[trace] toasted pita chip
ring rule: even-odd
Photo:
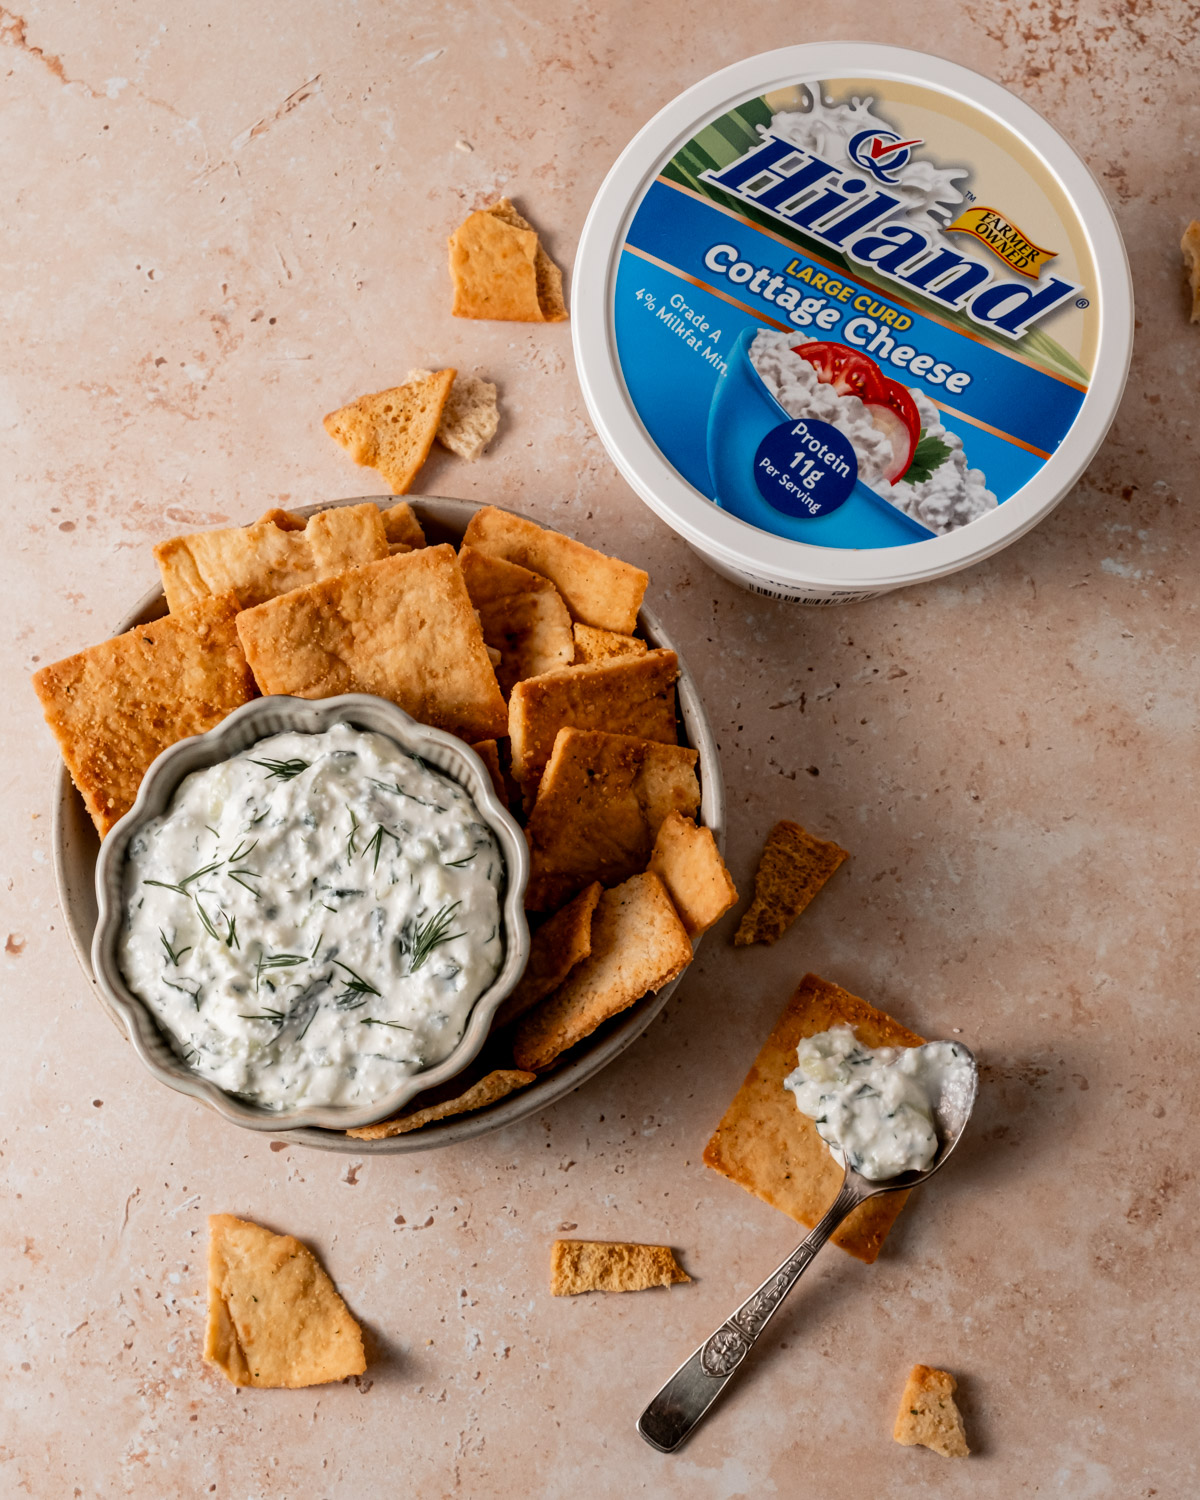
[[[803,912],[849,854],[837,844],[817,839],[796,823],[783,820],[775,825],[767,839],[755,877],[754,897],[739,923],[734,939],[736,945],[743,946],[758,942],[772,943],[782,936],[797,916]]]
[[[308,1248],[290,1235],[280,1235],[226,1213],[209,1216],[208,1309],[204,1359],[214,1364],[237,1386],[300,1388],[340,1380],[366,1371],[361,1331],[329,1277]]]
[[[810,1229],[821,1219],[842,1186],[843,1173],[809,1117],[801,1113],[783,1081],[796,1067],[798,1041],[844,1023],[853,1027],[861,1043],[869,1047],[922,1045],[923,1039],[868,1003],[835,985],[808,973],[789,1002],[704,1151],[704,1163]],[[864,1262],[874,1261],[908,1194],[899,1190],[872,1198],[853,1211],[832,1236],[834,1242]]]
[[[621,656],[646,654],[648,648],[647,643],[638,637],[595,628],[577,622],[572,626],[575,647],[574,664],[581,665],[600,662]]]
[[[568,313],[563,294],[562,272],[552,260],[542,245],[540,235],[534,263],[539,308],[545,321],[549,322],[566,320]],[[532,231],[533,227],[515,208],[509,199],[503,198],[485,210],[518,230]]]
[[[498,1029],[517,1020],[564,982],[571,970],[591,953],[591,932],[594,912],[603,890],[597,881],[583,890],[566,906],[552,916],[532,934],[529,958],[519,983],[497,1010],[492,1027]]]
[[[671,1249],[667,1246],[573,1240],[556,1240],[552,1246],[551,1279],[551,1295],[566,1296],[593,1291],[616,1292],[633,1291],[687,1282],[692,1280],[679,1265]]]
[[[251,526],[183,535],[160,543],[154,547],[170,612],[174,613],[203,599],[234,591],[245,608],[296,588],[388,555],[387,540],[377,507],[370,503],[326,509],[298,525],[289,513],[275,509]]]
[[[674,651],[656,650],[641,656],[624,656],[593,664],[549,671],[514,684],[509,703],[509,729],[514,777],[529,791],[538,780],[549,758],[559,731],[565,727],[601,730],[674,745],[678,739],[674,683],[678,675],[678,660]]]
[[[489,505],[474,513],[464,536],[465,544],[529,569],[549,579],[559,591],[574,620],[598,628],[628,635],[636,629],[637,617],[648,582],[648,575],[642,570],[597,551],[577,541]]]
[[[537,270],[538,238],[534,231],[511,226],[485,209],[469,215],[449,239],[449,265],[453,288],[452,314],[459,317],[511,321],[542,322],[546,320],[539,303]]]
[[[661,878],[690,936],[695,938],[705,931],[737,902],[737,892],[710,830],[675,812],[670,812],[660,826],[648,867]]]
[[[499,748],[497,740],[493,738],[474,743],[471,747],[483,762],[488,772],[497,796],[505,808],[509,807],[509,798],[499,754]]]
[[[426,537],[411,505],[404,501],[397,501],[380,512],[385,535],[390,546],[403,545],[411,549],[418,549],[426,546]]]
[[[283,530],[298,531],[304,531],[309,521],[304,517],[280,508],[269,509],[260,519],[261,522],[271,523]]]
[[[435,440],[445,448],[468,462],[474,462],[480,457],[499,428],[499,412],[497,402],[497,386],[481,378],[458,373],[455,378],[441,416]],[[409,371],[408,381],[428,376],[431,372],[423,370]]]
[[[525,829],[531,852],[531,873],[525,900],[530,911],[556,910],[592,880],[611,885],[645,868],[662,822],[672,810],[691,817],[700,809],[700,790],[696,775],[697,751],[626,736],[568,729],[561,730]]]
[[[502,692],[507,696],[518,681],[571,664],[574,648],[570,617],[558,592],[548,580],[524,568],[464,545],[458,554],[473,606],[478,612],[485,642],[500,653],[501,661],[496,673]]]
[[[901,1400],[893,1431],[894,1441],[906,1446],[923,1445],[943,1456],[952,1457],[970,1456],[963,1420],[954,1398],[958,1383],[950,1373],[918,1364],[910,1371]]]
[[[1189,223],[1182,237],[1181,248],[1188,271],[1189,283],[1192,299],[1190,319],[1193,323],[1200,322],[1200,221],[1194,220]]]
[[[445,543],[372,563],[242,612],[237,618],[237,630],[261,691],[318,699],[349,692],[366,692],[389,698],[422,722],[443,728],[472,742],[505,732],[507,715],[455,552]]]
[[[406,494],[432,446],[456,372],[447,368],[420,380],[364,396],[323,418],[327,433],[347,449],[356,463],[376,469],[397,494]]]
[[[349,1137],[368,1141],[388,1138],[415,1130],[435,1121],[481,1109],[496,1102],[535,1080],[535,1073],[519,1070],[497,1070],[487,1074],[458,1096],[427,1107],[418,1109],[386,1121],[346,1131]]]
[[[180,740],[210,730],[236,708],[255,696],[254,684],[234,626],[239,603],[233,594],[203,601],[45,667],[33,677],[33,684],[74,782],[101,837],[131,808],[146,770],[161,751]]]
[[[516,1066],[538,1072],[548,1068],[563,1052],[591,1034],[603,1022],[679,976],[693,957],[691,943],[659,877],[646,871],[601,894],[593,915],[590,954],[571,971],[563,985],[521,1020],[514,1038],[513,1055]]]

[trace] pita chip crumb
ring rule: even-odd
[[[838,986],[809,973],[792,996],[703,1152],[704,1163],[808,1228],[815,1227],[842,1187],[843,1174],[809,1116],[803,1115],[783,1081],[797,1066],[796,1049],[800,1040],[844,1023],[851,1026],[865,1047],[918,1046],[925,1040],[901,1025],[890,1016]],[[875,1261],[888,1231],[907,1200],[907,1192],[896,1190],[870,1199],[854,1210],[833,1234],[832,1241],[861,1261]]]
[[[901,1400],[893,1431],[894,1441],[906,1446],[922,1445],[945,1457],[964,1457],[970,1454],[962,1418],[954,1399],[957,1381],[947,1372],[918,1364],[911,1369]]]
[[[493,1025],[496,1030],[517,1020],[564,982],[571,971],[579,962],[590,955],[593,914],[602,892],[601,884],[594,881],[532,934],[529,957],[520,981],[496,1012]]]
[[[405,494],[427,457],[435,438],[456,373],[454,369],[446,369],[400,386],[364,396],[324,418],[325,431],[348,451],[357,464],[375,469],[388,482],[395,494]]]
[[[226,1213],[209,1216],[208,1309],[204,1359],[216,1365],[236,1386],[299,1388],[341,1380],[365,1372],[366,1365],[361,1331],[332,1282],[309,1249],[290,1235],[280,1235]]]
[[[658,876],[645,872],[602,894],[592,916],[591,953],[572,970],[565,983],[522,1020],[514,1038],[513,1055],[516,1066],[538,1072],[550,1066],[560,1054],[593,1032],[603,1022],[679,976],[692,958],[691,942]]]
[[[499,422],[496,385],[481,378],[458,373],[455,377],[438,426],[436,439],[444,448],[469,462],[477,461],[495,435]],[[418,370],[409,372],[408,380],[427,377],[433,372]]]
[[[606,630],[602,630],[577,622],[572,626],[575,648],[574,665],[582,665],[599,662],[626,655],[644,655],[648,649],[647,643],[639,637]]]
[[[738,926],[734,939],[735,945],[744,946],[759,942],[772,943],[782,936],[795,919],[801,914],[848,856],[847,852],[834,843],[817,839],[796,823],[784,820],[775,825],[768,837],[755,876],[754,898]]]
[[[416,1130],[436,1121],[485,1108],[534,1081],[536,1076],[533,1072],[510,1069],[490,1072],[457,1096],[386,1121],[346,1131],[349,1137],[366,1141],[385,1139]]]
[[[556,1296],[568,1296],[593,1291],[618,1292],[633,1291],[690,1282],[691,1278],[680,1267],[672,1250],[665,1246],[626,1243],[556,1240],[552,1246],[551,1269],[551,1293]]]
[[[1192,305],[1190,319],[1193,323],[1200,322],[1200,220],[1192,220],[1184,232],[1181,242],[1181,247],[1188,272],[1189,285],[1192,297]]]
[[[710,830],[672,810],[660,826],[648,868],[660,876],[690,936],[695,938],[708,929],[737,902],[737,892]]]

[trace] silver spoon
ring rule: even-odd
[[[861,1203],[878,1194],[919,1186],[940,1169],[956,1147],[974,1106],[978,1084],[977,1064],[969,1049],[955,1044],[970,1060],[971,1068],[963,1087],[945,1091],[932,1107],[940,1147],[932,1163],[924,1171],[909,1171],[889,1179],[869,1180],[847,1164],[843,1185],[824,1217],[779,1268],[679,1367],[641,1414],[636,1428],[652,1447],[669,1454],[680,1446],[718,1398],[794,1285],[842,1221]]]

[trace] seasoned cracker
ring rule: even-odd
[[[555,910],[594,879],[610,886],[645,868],[663,820],[673,811],[694,817],[700,806],[700,790],[696,774],[697,752],[691,749],[597,731],[561,730],[525,829],[531,853],[531,874],[525,900],[529,911]]]
[[[514,684],[509,701],[509,728],[514,776],[528,792],[541,776],[561,728],[602,730],[673,745],[678,742],[675,685],[679,662],[674,651],[656,650],[641,656],[618,657],[598,663],[549,671]]]
[[[536,1074],[514,1069],[490,1072],[456,1097],[371,1125],[349,1130],[345,1133],[352,1138],[369,1141],[389,1138],[418,1129],[432,1122],[485,1108],[534,1081]]]
[[[556,1240],[552,1246],[551,1269],[551,1293],[556,1296],[568,1296],[592,1291],[625,1292],[690,1282],[691,1278],[683,1271],[669,1247],[634,1243],[597,1242],[577,1240]]]
[[[471,747],[483,762],[492,782],[495,793],[506,810],[509,806],[509,798],[499,754],[499,746],[497,740],[493,738],[474,743]]]
[[[261,520],[249,526],[196,533],[169,539],[154,546],[168,606],[172,614],[203,599],[235,591],[243,607],[250,607],[285,592],[388,555],[387,538],[376,506],[367,504],[329,508],[303,521],[280,509],[269,511]]]
[[[237,1386],[298,1388],[341,1380],[366,1371],[361,1331],[332,1282],[309,1249],[290,1235],[280,1235],[226,1213],[209,1216],[208,1309],[204,1359],[216,1365]]]
[[[690,936],[695,938],[708,929],[736,903],[738,895],[711,831],[674,811],[669,813],[660,826],[648,867],[661,878]]]
[[[775,825],[768,837],[755,876],[755,890],[752,902],[742,917],[734,937],[735,944],[741,946],[759,942],[772,943],[782,936],[797,916],[803,912],[849,854],[835,843],[817,839],[793,821],[782,820]]]
[[[539,235],[534,264],[539,308],[545,321],[549,322],[567,320],[568,313],[563,293],[562,273],[543,247]],[[502,198],[485,211],[518,230],[532,231],[533,227],[516,209],[509,199]]]
[[[591,953],[591,932],[594,912],[602,891],[601,885],[594,881],[532,934],[529,957],[523,974],[515,989],[499,1006],[492,1027],[498,1029],[517,1020],[564,982],[573,968]]]
[[[798,1109],[793,1093],[784,1087],[784,1079],[796,1069],[798,1041],[841,1024],[850,1024],[864,1047],[919,1046],[924,1040],[883,1012],[832,983],[808,973],[788,1003],[704,1151],[704,1163],[810,1229],[820,1220],[841,1188],[844,1174],[811,1119]],[[833,1241],[860,1260],[873,1262],[908,1195],[898,1190],[872,1198],[855,1209],[833,1234]]]
[[[542,322],[546,320],[539,302],[536,264],[539,246],[537,233],[508,224],[485,209],[472,213],[449,238],[449,265],[453,288],[452,314],[459,317],[511,321]]]
[[[1188,271],[1189,283],[1192,300],[1190,319],[1193,323],[1200,322],[1200,221],[1194,220],[1189,223],[1181,239],[1181,248]]]
[[[499,414],[496,385],[481,378],[458,373],[455,378],[442,413],[435,440],[449,451],[469,462],[474,462],[480,457],[498,430]],[[423,370],[409,371],[409,380],[428,376],[431,372]]]
[[[569,614],[558,592],[548,580],[524,568],[463,545],[458,554],[472,603],[478,613],[485,642],[501,654],[496,673],[502,692],[507,696],[518,681],[569,665],[573,659],[574,645]]]
[[[644,655],[648,649],[647,643],[639,637],[599,629],[576,622],[573,626],[573,635],[575,647],[574,664],[581,665],[605,661],[616,657],[630,655]]]
[[[692,958],[692,945],[660,879],[647,871],[602,894],[593,913],[590,955],[575,967],[563,984],[520,1022],[513,1042],[513,1055],[516,1066],[538,1072],[548,1068],[563,1052],[591,1034],[603,1022],[679,976]]]
[[[906,1446],[923,1445],[944,1457],[966,1457],[970,1453],[962,1417],[954,1400],[957,1382],[950,1373],[918,1364],[910,1370],[893,1429],[894,1441]]]
[[[364,396],[323,418],[325,430],[348,451],[357,464],[374,468],[388,482],[395,494],[405,494],[427,457],[433,442],[457,371],[448,368],[407,384]]]
[[[317,699],[350,692],[372,693],[392,700],[419,721],[449,730],[472,743],[505,732],[507,714],[454,549],[444,543],[372,563],[242,612],[237,619],[238,632],[261,691]]]
[[[418,549],[426,546],[426,538],[422,527],[411,505],[405,501],[397,501],[380,512],[384,532],[390,547],[402,545],[412,549]]]
[[[235,629],[239,601],[229,594],[200,602],[45,667],[33,676],[33,684],[74,782],[101,837],[130,809],[149,764],[169,745],[211,729],[235,709],[255,696],[254,683]]]
[[[642,570],[498,508],[489,505],[474,513],[463,539],[466,544],[519,565],[548,578],[560,592],[574,620],[602,629],[628,635],[636,629],[637,617],[648,582],[648,575]]]

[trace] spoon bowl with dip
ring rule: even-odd
[[[653,1447],[668,1454],[680,1447],[728,1384],[794,1285],[843,1220],[864,1201],[883,1193],[914,1188],[931,1178],[944,1164],[957,1145],[973,1109],[978,1089],[978,1068],[973,1053],[959,1043],[935,1043],[902,1051],[919,1067],[921,1053],[932,1061],[937,1086],[927,1094],[936,1142],[932,1159],[922,1168],[881,1176],[879,1155],[859,1150],[847,1140],[847,1149],[839,1151],[825,1131],[820,1132],[834,1154],[846,1163],[843,1185],[828,1210],[799,1246],[679,1368],[642,1412],[637,1424],[640,1435]],[[812,1039],[808,1060],[804,1055],[806,1043],[801,1043],[801,1066],[788,1080],[804,1112],[803,1091],[847,1074],[838,1063],[871,1064],[871,1054],[855,1045],[852,1032],[847,1045],[836,1029]],[[872,1086],[851,1073],[849,1087],[856,1095]],[[808,1076],[799,1085],[793,1082],[801,1072]],[[892,1064],[894,1049],[883,1049]],[[826,1120],[834,1113],[825,1106]]]

